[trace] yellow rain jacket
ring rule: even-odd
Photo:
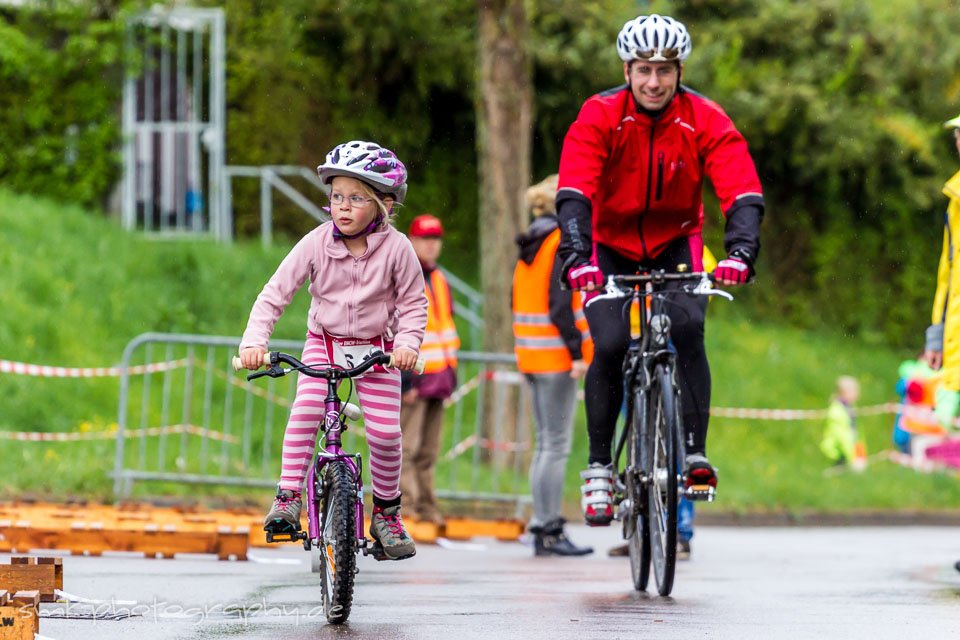
[[[956,392],[960,391],[960,260],[954,260],[960,240],[960,171],[948,180],[943,189],[943,193],[950,199],[946,214],[943,247],[939,264],[937,284],[932,313],[932,325],[943,325],[943,388]]]

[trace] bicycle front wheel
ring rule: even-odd
[[[647,457],[647,512],[650,531],[651,555],[658,592],[662,596],[670,595],[673,587],[676,559],[678,485],[680,476],[676,445],[680,428],[678,392],[675,386],[671,368],[665,364],[658,364],[656,368],[650,395],[646,435]]]
[[[355,512],[357,492],[352,472],[341,459],[329,463],[326,472],[322,497],[321,535],[320,546],[321,581],[324,612],[328,622],[336,625],[346,621],[351,611],[356,565],[356,531]]]
[[[626,494],[631,508],[624,516],[624,536],[627,540],[629,553],[633,586],[638,591],[645,591],[649,581],[651,557],[651,548],[646,498],[641,478],[644,469],[642,459],[642,443],[643,422],[642,418],[646,413],[646,395],[641,391],[635,394],[631,412],[626,422],[626,428],[630,429],[627,441],[627,463],[625,477]]]

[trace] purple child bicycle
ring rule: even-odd
[[[322,598],[326,618],[332,625],[346,622],[351,610],[358,552],[372,556],[378,560],[388,560],[379,541],[367,540],[364,531],[364,512],[361,455],[342,450],[341,435],[346,428],[346,419],[357,420],[361,414],[356,406],[340,400],[337,392],[341,381],[357,377],[375,365],[393,366],[393,356],[375,350],[355,367],[347,369],[335,364],[325,364],[320,368],[314,368],[285,353],[271,352],[264,355],[265,370],[248,374],[247,381],[266,376],[277,378],[293,371],[328,381],[323,426],[324,438],[309,469],[305,505],[308,521],[307,531],[266,529],[267,542],[302,541],[305,550],[313,550],[312,570],[321,574]],[[234,369],[241,368],[239,358],[234,358]],[[418,360],[417,369],[422,372],[423,362]],[[290,365],[289,369],[281,368],[281,362]]]

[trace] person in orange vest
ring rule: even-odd
[[[400,488],[405,504],[409,504],[412,518],[444,526],[444,518],[437,504],[434,485],[435,466],[439,453],[444,413],[444,401],[451,396],[456,386],[457,353],[460,343],[454,322],[451,289],[437,263],[442,247],[443,228],[440,219],[426,213],[412,219],[408,234],[423,270],[426,296],[428,300],[428,320],[419,356],[425,361],[424,374],[401,373],[402,398],[400,419],[403,438],[402,447],[403,464],[400,479]]]
[[[592,356],[592,345],[578,292],[561,290],[561,262],[555,257],[560,235],[554,204],[558,176],[554,175],[527,190],[527,202],[534,219],[527,231],[516,238],[519,249],[519,259],[514,270],[512,299],[515,348],[518,370],[524,373],[532,391],[536,433],[536,446],[530,469],[530,483],[533,500],[533,514],[528,529],[534,536],[535,556],[578,556],[593,553],[593,548],[576,546],[565,534],[561,510],[566,463],[570,452],[578,384],[586,371]]]

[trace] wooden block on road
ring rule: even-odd
[[[220,542],[216,531],[145,530],[115,529],[99,527],[53,528],[21,527],[0,528],[0,532],[13,549],[64,549],[76,554],[99,555],[105,551],[125,551],[142,552],[149,557],[157,556],[170,557],[177,553],[207,553],[221,555],[221,548],[226,547],[226,554],[246,559],[246,545],[240,550],[239,539],[246,543],[247,532],[231,533],[224,542]]]
[[[517,541],[524,530],[524,525],[521,521],[507,520],[497,520],[493,521],[462,518],[449,518],[446,524],[446,537],[455,540],[467,540],[474,537],[493,537],[502,541]]]
[[[224,528],[216,533],[216,552],[219,560],[228,560],[232,557],[236,560],[247,560],[248,542],[248,532],[244,531],[232,531],[228,528]]]
[[[8,601],[0,607],[0,639],[5,640],[33,640],[35,635],[39,633],[39,608],[40,592],[34,591],[19,591],[11,597],[6,591],[0,598],[0,602]]]
[[[63,589],[63,573],[62,558],[45,557],[41,558],[33,557],[12,557],[10,565],[0,564],[0,589],[12,592],[38,590],[42,602],[52,602],[56,600],[55,589]]]

